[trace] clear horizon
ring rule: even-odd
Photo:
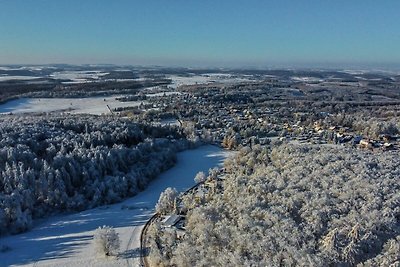
[[[51,1],[47,0],[33,1],[13,0],[15,1],[0,1],[0,64],[103,64],[183,67],[276,68],[369,68],[400,69],[400,33],[398,29],[400,18],[397,13],[400,8],[400,1],[388,0],[383,3],[367,0],[323,2],[315,0],[293,1],[286,0],[282,1],[212,1],[190,2],[179,0],[167,2],[159,0],[149,1],[129,1],[125,0],[113,1]]]
[[[384,72],[400,74],[400,64],[387,65],[379,64],[369,64],[359,65],[353,64],[321,65],[315,64],[309,65],[305,64],[293,65],[269,65],[265,64],[264,66],[244,65],[225,66],[211,65],[184,65],[140,64],[128,64],[106,63],[73,63],[58,62],[54,63],[18,63],[0,64],[0,68],[5,67],[11,68],[16,67],[36,67],[51,66],[64,65],[73,67],[74,66],[84,66],[96,68],[106,67],[109,66],[133,68],[169,68],[173,69],[176,68],[200,70],[202,69],[219,70],[262,70],[300,70],[310,71],[314,70],[319,71],[356,71],[379,72]]]

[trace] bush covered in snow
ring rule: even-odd
[[[195,183],[205,182],[204,181],[206,180],[206,176],[204,172],[200,171],[202,172],[198,172],[194,178]]]
[[[21,232],[29,228],[33,219],[57,212],[88,209],[103,204],[115,203],[144,189],[148,183],[160,173],[174,165],[176,160],[176,152],[189,147],[185,137],[174,128],[149,126],[117,118],[79,115],[73,116],[51,115],[53,116],[4,116],[0,118],[0,234]]]
[[[111,227],[109,226],[104,226],[97,228],[94,234],[94,243],[98,252],[101,254],[108,256],[113,255],[117,252],[120,246],[120,241],[118,233]]]
[[[186,234],[182,240],[178,240],[174,234],[157,227],[152,228],[150,241],[151,247],[150,253],[151,261],[166,266],[400,266],[400,158],[398,152],[372,154],[368,152],[324,146],[305,146],[284,145],[271,150],[255,146],[251,149],[247,148],[238,153],[237,157],[224,165],[227,172],[222,191],[214,193],[204,205],[198,204],[187,213]]]

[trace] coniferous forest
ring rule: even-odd
[[[175,164],[177,151],[187,148],[189,144],[181,133],[170,127],[156,127],[135,123],[120,118],[84,115],[68,116],[53,115],[49,116],[5,116],[0,119],[0,234],[21,232],[31,228],[33,219],[60,212],[77,211],[104,204],[115,203],[144,189],[150,180]]]

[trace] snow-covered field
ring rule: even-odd
[[[235,83],[240,82],[251,81],[251,79],[244,77],[236,77],[231,74],[217,73],[204,73],[206,74],[187,76],[171,75],[166,77],[172,80],[172,83],[168,86],[172,88],[176,88],[182,85],[207,84],[208,83],[216,82],[225,83]]]
[[[102,76],[109,74],[108,72],[96,71],[64,71],[60,72],[55,72],[49,76],[54,79],[69,80],[73,82],[79,82],[77,83],[86,82],[89,80],[98,80]]]
[[[14,76],[7,75],[3,76],[0,76],[0,82],[3,81],[20,80],[32,80],[39,79],[42,77],[30,76]]]
[[[169,119],[165,119],[161,120],[158,124],[157,122],[156,125],[159,124],[157,125],[165,126],[169,125],[170,126],[179,126],[180,124],[178,120],[176,119],[172,119],[173,118]]]
[[[145,95],[148,97],[159,97],[166,96],[177,95],[181,95],[181,92],[173,91],[167,91],[167,92],[151,93]]]
[[[205,83],[209,82],[210,79],[211,78],[198,75],[186,77],[182,76],[175,75],[171,75],[167,77],[172,80],[172,82],[169,86],[173,88],[176,88],[182,85],[192,85],[197,83],[202,84],[200,83]]]
[[[121,102],[115,99],[125,95],[115,95],[113,96],[102,97],[72,98],[23,98],[12,100],[0,105],[0,114],[15,113],[13,114],[28,113],[41,113],[56,112],[62,111],[74,114],[91,114],[98,115],[111,113],[107,107],[108,104],[112,110],[114,108],[139,106],[141,103],[148,104],[148,101],[135,101]],[[149,97],[158,97],[180,94],[180,92],[172,91],[167,92],[145,94]]]
[[[176,166],[164,173],[150,184],[146,190],[131,198],[121,203],[102,207],[73,214],[53,217],[42,222],[26,233],[0,238],[0,247],[5,244],[12,249],[0,254],[0,266],[56,266],[60,267],[67,266],[139,266],[140,233],[144,224],[151,216],[160,193],[167,187],[174,187],[181,191],[190,188],[194,183],[193,178],[197,172],[207,170],[222,163],[224,159],[231,154],[217,147],[208,145],[192,150],[182,152],[178,154],[178,162]],[[93,231],[98,227],[104,225],[113,226],[120,235],[121,242],[120,255],[116,257],[105,258],[96,254],[92,241]]]
[[[138,106],[142,103],[148,103],[145,101],[139,101],[121,102],[114,99],[121,96],[109,96],[107,97],[99,97],[77,98],[22,98],[10,101],[0,105],[0,113],[28,113],[45,112],[64,111],[77,114],[93,114],[98,115],[111,113],[106,106],[108,105],[112,108],[134,106]]]
[[[294,76],[290,78],[295,81],[306,82],[322,82],[323,80],[319,78],[315,77],[302,77]]]

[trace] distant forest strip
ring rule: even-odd
[[[22,96],[29,97],[86,97],[91,96],[127,93],[134,93],[143,88],[161,85],[167,85],[172,81],[168,79],[152,79],[141,81],[99,81],[85,82],[77,84],[63,84],[60,80],[38,79],[33,82],[31,81],[14,81],[0,82],[0,104]]]
[[[50,116],[0,116],[0,234],[23,232],[30,228],[34,219],[65,211],[78,211],[104,204],[111,204],[134,195],[145,188],[150,181],[163,171],[173,166],[176,161],[176,152],[188,148],[190,144],[185,135],[170,127],[156,127],[135,123],[120,118],[83,115],[70,116],[54,115]]]
[[[185,208],[189,208],[186,218],[185,235],[178,239],[175,230],[167,231],[156,223],[149,228],[150,252],[150,261],[155,266],[398,266],[400,262],[400,158],[397,151],[386,153],[372,153],[340,147],[307,145],[283,145],[271,149],[258,146],[242,149],[235,158],[225,163],[226,174],[222,191],[211,191],[198,201],[195,195],[188,195],[183,198]]]

